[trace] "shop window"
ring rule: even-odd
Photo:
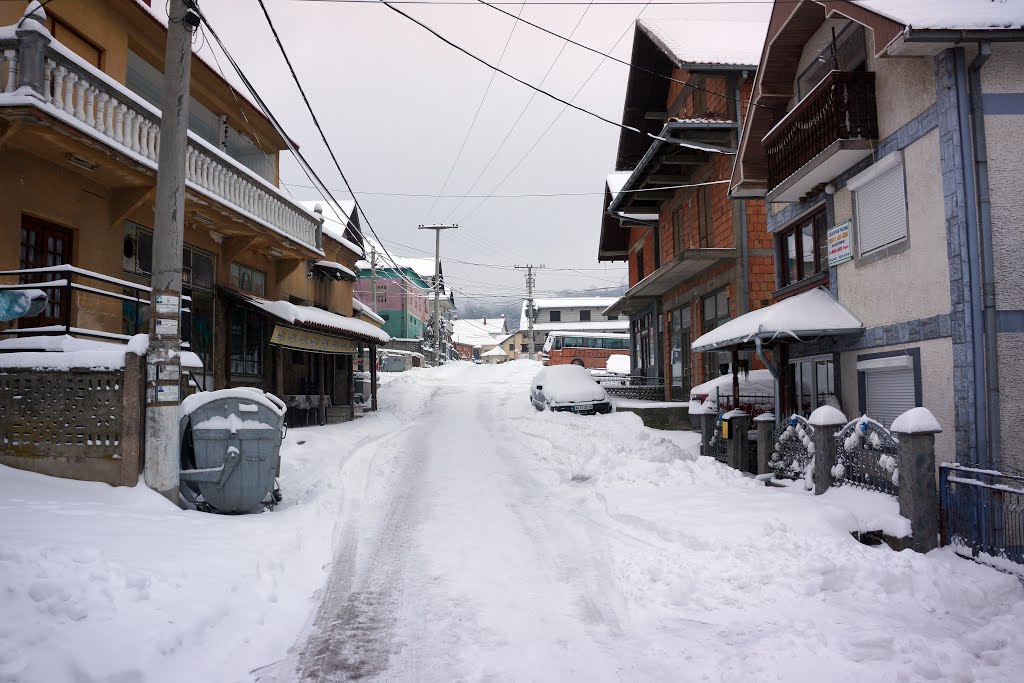
[[[801,220],[778,233],[777,242],[781,251],[780,266],[783,286],[791,285],[824,272],[828,271],[827,240],[827,227],[825,211],[819,211],[813,215]]]
[[[835,369],[833,355],[819,357],[791,360],[788,374],[789,394],[792,398],[791,410],[806,417],[817,408],[826,405],[839,406],[835,388]]]
[[[265,273],[232,261],[230,268],[230,280],[232,288],[259,296],[265,296]]]
[[[262,375],[263,369],[264,338],[263,331],[263,316],[253,311],[243,308],[234,308],[231,313],[230,363],[232,375],[257,376]]]
[[[906,191],[902,153],[894,152],[849,181],[848,186],[853,192],[858,254],[863,257],[907,238],[907,218]]]
[[[579,318],[581,322],[589,322],[591,319],[591,310],[581,310],[579,314]]]

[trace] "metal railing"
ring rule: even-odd
[[[608,395],[623,398],[640,400],[665,401],[665,388],[664,379],[660,377],[650,377],[642,375],[595,375],[594,380],[604,388]]]
[[[1024,575],[1024,476],[959,464],[943,464],[940,468],[940,534],[942,545],[951,545],[958,554],[1007,571]]]
[[[160,111],[106,74],[83,60],[67,47],[49,37],[41,41],[37,39],[41,34],[31,33],[32,39],[25,36],[0,40],[0,105],[35,106],[152,169],[158,166]],[[189,131],[186,158],[186,178],[190,189],[220,202],[284,237],[319,251],[321,240],[321,222],[315,215],[283,194],[279,189],[216,147]],[[26,72],[22,60],[39,63],[41,78],[33,82],[25,77],[34,70],[30,65]]]
[[[899,440],[888,430],[876,421],[865,416],[850,422],[835,434],[836,446],[836,463],[832,470],[835,485],[851,485],[896,496],[899,492]]]
[[[855,72],[833,71],[776,124],[762,140],[768,163],[768,188],[775,188],[835,141],[851,139],[877,139],[878,131],[875,97],[875,76],[873,72]]]
[[[809,477],[814,455],[814,428],[801,416],[795,414],[777,426],[774,447],[769,462],[769,469],[779,478],[801,479]]]

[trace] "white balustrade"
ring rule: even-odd
[[[159,117],[130,93],[112,83],[100,73],[71,60],[62,49],[53,49],[53,40],[45,52],[40,97],[43,102],[79,122],[94,133],[155,164],[159,153]],[[195,140],[189,139],[186,159],[186,177],[188,181],[232,207],[256,217],[297,241],[316,248],[317,222],[275,189],[256,179],[241,164],[214,152]],[[0,93],[12,94],[18,86],[18,48],[7,43],[0,48]]]

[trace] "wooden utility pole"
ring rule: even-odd
[[[439,365],[441,356],[440,345],[440,326],[439,299],[441,287],[440,280],[440,234],[442,230],[449,229],[457,229],[459,226],[455,224],[451,225],[420,225],[418,229],[435,230],[435,263],[433,287],[434,291],[433,320],[434,356],[435,366]]]
[[[147,365],[146,451],[144,475],[146,484],[175,503],[179,503],[180,440],[178,422],[181,377],[180,373],[182,262],[185,198],[187,135],[192,33],[199,24],[199,17],[194,8],[194,0],[169,0],[167,39],[165,55],[153,246],[150,341]]]
[[[529,356],[530,360],[535,360],[535,346],[533,329],[534,317],[534,307],[533,288],[535,284],[535,280],[534,269],[544,269],[544,264],[536,265],[529,264],[524,266],[515,265],[515,269],[525,269],[527,272],[526,278],[527,288],[527,310],[529,345]]]

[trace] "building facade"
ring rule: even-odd
[[[549,331],[629,332],[629,320],[616,314],[606,315],[604,311],[618,300],[614,297],[568,297],[566,298],[537,298],[533,300],[533,336],[535,352],[540,353]],[[515,351],[528,357],[529,351],[529,317],[528,302],[524,301],[522,306],[519,328],[522,338]]]
[[[755,107],[746,122],[731,187],[733,197],[765,198],[768,230],[776,258],[773,300],[779,301],[820,286],[864,323],[861,334],[790,340],[774,347],[784,410],[805,413],[824,402],[836,401],[847,415],[868,414],[887,425],[905,409],[925,405],[945,430],[935,438],[938,460],[982,463],[994,467],[1022,459],[1017,451],[1001,448],[1002,440],[1024,428],[1024,392],[1018,379],[1024,371],[1024,271],[1016,256],[1022,245],[1019,147],[1024,113],[1024,55],[1021,42],[1024,13],[1010,3],[927,3],[915,7],[893,0],[776,2],[754,89]]]
[[[633,373],[664,380],[666,400],[687,400],[690,387],[720,375],[732,360],[713,354],[691,354],[689,341],[727,320],[769,303],[773,277],[771,240],[764,234],[765,214],[762,202],[729,198],[728,184],[743,119],[746,113],[765,27],[759,23],[647,19],[637,21],[622,123],[644,132],[621,132],[614,172],[606,181],[598,261],[629,261],[629,290],[604,313],[628,317],[632,346],[631,357]],[[757,368],[757,361],[745,353],[739,362]]]

